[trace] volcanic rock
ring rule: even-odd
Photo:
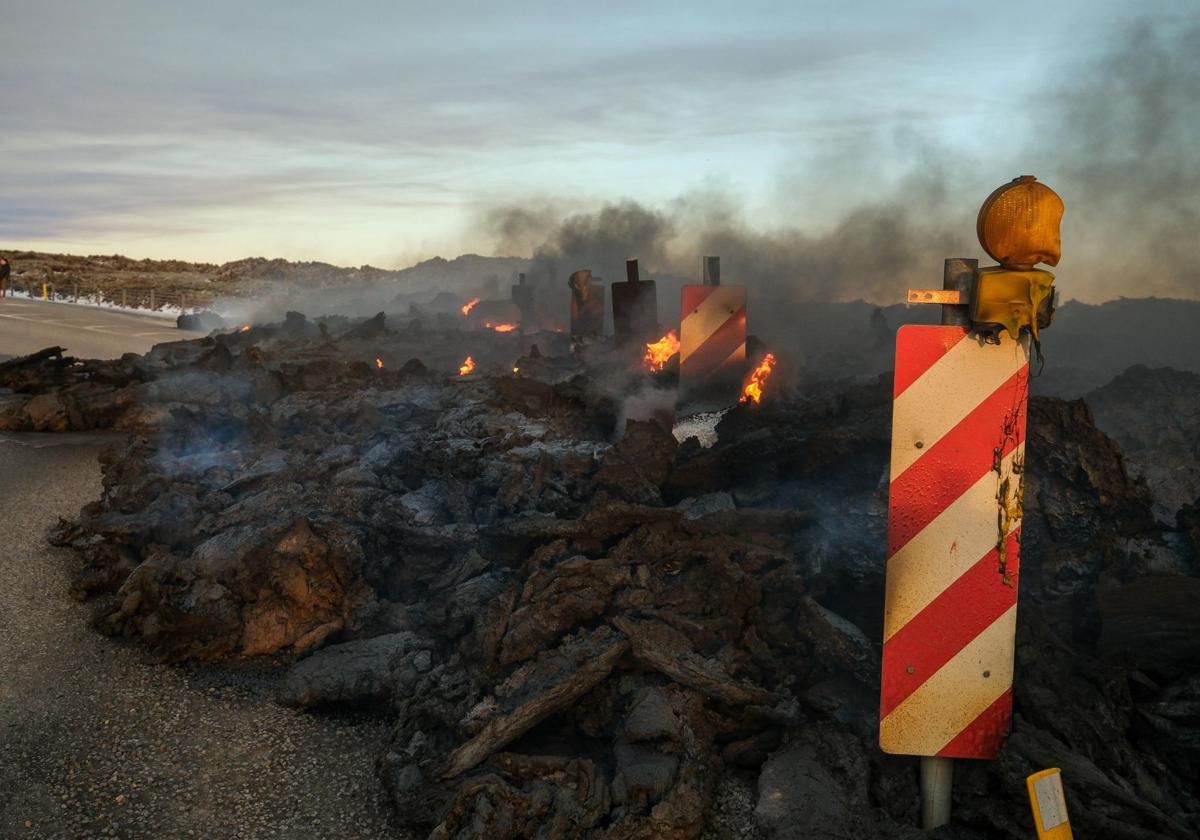
[[[841,840],[845,838],[866,838],[879,836],[869,816],[871,808],[868,796],[869,768],[857,737],[827,725],[805,729],[796,741],[771,755],[763,765],[758,784],[758,799],[754,816],[770,836],[782,840]]]
[[[226,327],[226,321],[215,312],[205,310],[198,312],[181,314],[176,318],[177,328],[186,330],[202,331],[206,332]]]
[[[158,347],[144,358],[101,367],[49,357],[2,369],[0,383],[24,402],[42,392],[86,406],[68,387],[97,381],[123,395],[120,410],[79,412],[137,432],[104,459],[104,495],[53,535],[85,561],[78,594],[95,596],[98,625],[177,659],[301,654],[280,686],[280,700],[304,707],[367,706],[391,721],[376,769],[403,827],[429,837],[699,837],[729,791],[748,790],[742,814],[746,836],[913,836],[916,761],[878,753],[877,726],[891,389],[888,377],[815,384],[727,411],[710,448],[682,442],[653,422],[621,422],[625,400],[646,387],[643,374],[593,346],[585,357],[531,356],[558,338],[331,319],[313,323],[293,323]],[[1024,775],[1047,766],[1061,766],[1079,835],[1138,838],[1189,837],[1198,830],[1194,586],[1195,510],[1185,507],[1176,532],[1154,517],[1151,497],[1083,403],[1035,397],[1030,404],[1013,734],[996,762],[959,762],[952,837],[1031,836]],[[477,372],[457,375],[469,353]]]
[[[410,661],[416,669],[429,669],[431,643],[410,632],[401,632],[329,646],[302,660],[290,669],[278,692],[280,702],[288,706],[310,707],[356,703],[384,699],[391,695],[391,673]]]
[[[1120,445],[1132,474],[1145,479],[1155,501],[1154,514],[1164,522],[1172,522],[1180,508],[1200,496],[1200,375],[1190,372],[1138,365],[1128,369],[1104,386],[1088,393],[1086,400],[1094,412],[1097,426]]]
[[[139,411],[134,386],[146,377],[135,355],[112,361],[79,360],[64,355],[63,348],[51,347],[25,357],[20,357],[0,363],[0,431],[26,431],[53,432],[136,427]]]
[[[1133,667],[1152,672],[1167,669],[1184,673],[1196,673],[1200,665],[1200,579],[1175,575],[1152,575],[1137,578],[1127,583],[1104,586],[1098,592],[1099,608],[1102,624],[1100,651],[1107,658],[1121,660]]]

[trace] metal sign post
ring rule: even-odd
[[[518,308],[520,315],[520,327],[522,333],[527,332],[533,327],[534,313],[534,290],[532,285],[527,283],[525,273],[518,273],[518,284],[511,286],[511,300]]]
[[[945,326],[970,327],[968,300],[974,270],[978,260],[951,258],[944,261],[943,289],[939,292],[935,290],[909,290],[909,303],[941,303],[941,323]],[[922,826],[928,830],[950,822],[952,797],[953,758],[938,756],[922,756],[920,760],[920,781]]]
[[[611,283],[614,333],[618,345],[634,342],[644,344],[658,337],[656,281],[644,281],[640,279],[637,259],[626,261],[627,281]]]

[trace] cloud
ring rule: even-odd
[[[6,58],[0,65],[0,207],[0,239],[209,260],[263,254],[344,262],[391,261],[496,247],[509,253],[532,253],[548,220],[632,197],[682,230],[692,230],[691,216],[712,211],[677,195],[718,182],[736,204],[744,241],[754,240],[764,273],[789,265],[775,239],[799,230],[804,271],[823,275],[834,269],[815,244],[849,223],[864,236],[883,236],[884,215],[849,215],[861,207],[883,206],[923,154],[942,174],[918,179],[933,185],[962,158],[982,162],[958,188],[967,191],[1013,175],[1014,146],[1001,143],[1004,113],[1020,112],[1021,68],[1042,66],[1055,45],[1085,48],[1094,26],[1076,25],[1075,12],[1026,1],[987,11],[949,2],[902,9],[883,2],[866,11],[843,4],[654,4],[580,5],[540,2],[515,8],[481,3],[214,3],[201,6],[117,0],[103,5],[4,1]],[[837,265],[864,278],[878,267],[867,257],[846,257]],[[1096,27],[1120,13],[1116,3],[1088,7]],[[950,194],[936,198],[939,212],[967,213]],[[914,222],[893,232],[918,237],[931,225]],[[527,218],[495,211],[517,204]],[[1036,11],[1039,28],[1021,25]]]

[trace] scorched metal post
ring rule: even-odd
[[[627,281],[611,283],[614,336],[618,345],[643,344],[653,340],[658,327],[656,282],[652,280],[640,280],[637,259],[626,260]]]
[[[949,823],[951,814],[953,771],[953,759],[939,756],[921,756],[920,761],[920,785],[922,824],[923,828],[930,829]],[[978,260],[961,258],[947,258],[944,263],[943,291],[957,295],[959,303],[950,303],[951,296],[947,295],[947,301],[941,305],[941,323],[945,326],[971,327],[968,302],[974,272],[978,264]]]

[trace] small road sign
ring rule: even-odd
[[[888,546],[881,687],[880,744],[884,752],[950,758],[994,758],[1010,727],[1029,352],[1028,336],[1016,341],[1001,332],[998,345],[959,326],[903,326],[897,335],[889,504]]]
[[[655,339],[658,331],[656,282],[652,280],[640,280],[638,260],[626,260],[627,281],[611,283],[614,334],[618,344],[624,344],[632,341],[642,344]]]
[[[680,384],[685,393],[697,394],[710,391],[714,397],[728,390],[728,404],[733,404],[739,397],[746,356],[746,292],[744,287],[721,285],[719,257],[705,257],[702,262],[704,283],[682,286],[680,324]]]
[[[1061,778],[1061,769],[1051,768],[1031,775],[1027,777],[1027,786],[1038,840],[1072,840],[1073,835],[1069,822]]]

